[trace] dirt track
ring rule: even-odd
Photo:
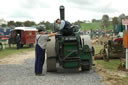
[[[29,52],[25,52],[11,55],[7,56],[6,58],[0,59],[0,64],[23,64],[25,62],[23,61],[29,58],[34,58],[34,54],[35,56],[34,51],[27,51]]]
[[[60,73],[54,72],[47,72],[48,73],[44,76],[35,76],[34,71],[35,54],[34,51],[26,51],[26,52],[18,54],[11,55],[6,58],[0,60],[0,85],[106,85],[102,82],[100,82],[104,79],[98,75],[97,74],[94,69],[90,70],[91,71],[81,72],[64,72]],[[45,64],[44,68],[44,72],[46,72],[46,64]]]

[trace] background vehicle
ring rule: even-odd
[[[1,31],[0,34],[0,50],[5,49],[5,45],[9,44],[8,43],[8,38],[9,40],[8,36],[4,35]]]
[[[35,42],[37,29],[36,28],[28,27],[16,27],[15,29],[11,30],[11,32],[9,38],[9,45],[11,48],[11,44],[16,44],[16,37],[18,33],[20,36],[20,43],[21,47],[24,47],[22,46],[26,44],[30,46],[28,47],[32,47]]]

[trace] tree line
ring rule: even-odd
[[[12,28],[17,27],[24,27],[22,26],[29,27],[34,27],[38,26],[45,25],[47,30],[51,29],[53,27],[53,23],[51,23],[47,21],[41,21],[41,22],[37,24],[33,21],[28,21],[30,20],[22,22],[20,21],[15,21],[17,22],[13,21],[8,21],[8,23],[6,24],[2,24],[1,27],[8,27]]]
[[[92,21],[90,22],[83,20],[85,21],[81,21],[79,20],[73,23],[73,24],[77,24],[77,25],[81,23],[95,23],[96,22],[101,23],[99,27],[103,29],[108,29],[112,24],[113,28],[115,25],[122,24],[122,19],[126,17],[128,17],[128,16],[124,15],[126,14],[121,14],[120,16],[111,18],[106,14],[101,17],[103,18],[98,20],[96,19],[92,19]]]
[[[110,20],[108,15],[103,15],[101,22],[101,25],[103,29],[107,29],[110,25],[111,24],[113,25],[111,26],[119,25],[117,24],[122,24],[122,19],[128,16],[124,15],[126,14],[121,14],[121,15],[117,17],[113,17],[112,20]]]
[[[6,24],[2,24],[1,27],[10,27],[14,28],[15,27],[19,27],[23,26],[28,27],[34,26],[45,25],[47,30],[49,30],[53,28],[53,23],[51,23],[48,21],[41,21],[41,22],[37,24],[33,21],[28,21],[30,20],[22,22],[20,21],[15,21],[17,22],[13,21],[8,21],[7,26]],[[110,18],[108,15],[103,15],[101,20],[92,19],[91,23],[98,22],[102,23],[101,24],[101,28],[103,29],[107,29],[110,25],[114,26],[118,24],[121,24],[122,18],[126,17],[126,15],[124,14],[119,15],[121,16],[111,18],[111,21]],[[80,23],[85,23],[90,22],[85,20],[83,21],[77,20],[79,21],[77,21],[72,24],[74,24],[80,25]]]

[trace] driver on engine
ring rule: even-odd
[[[60,33],[65,36],[68,36],[73,34],[73,27],[71,23],[67,21],[58,19],[57,18],[56,22],[59,26]]]

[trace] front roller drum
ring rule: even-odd
[[[50,41],[48,41],[47,45],[47,49],[46,47],[47,51],[46,53],[47,57],[47,71],[50,72],[56,71],[56,58],[55,45],[55,37],[50,37]]]
[[[47,59],[47,72],[52,72],[56,71],[56,58],[52,57],[48,58]]]

